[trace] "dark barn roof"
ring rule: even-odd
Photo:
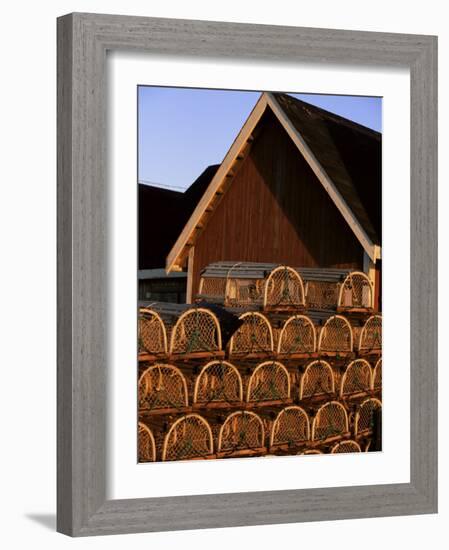
[[[218,169],[218,165],[208,166],[184,193],[144,184],[138,184],[139,193],[138,200],[138,241],[139,269],[152,269],[164,267],[167,255],[212,179]]]
[[[325,170],[372,241],[379,245],[381,241],[381,134],[342,117],[283,93],[272,93],[293,125],[298,130],[321,165]]]

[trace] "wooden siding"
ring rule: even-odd
[[[376,311],[382,311],[382,260],[377,260],[375,267],[375,282],[374,303],[374,307]]]
[[[263,127],[230,186],[196,242],[193,272],[193,292],[197,294],[200,271],[209,263],[222,260],[273,262],[285,263],[294,266],[363,269],[363,250],[353,233],[285,131],[272,113],[266,112],[260,123]]]

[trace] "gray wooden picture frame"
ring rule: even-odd
[[[255,25],[76,13],[58,18],[58,448],[57,530],[75,536],[252,525],[432,513],[437,511],[437,37],[430,36]],[[108,311],[107,290],[107,252],[108,240],[106,158],[106,53],[108,49],[202,57],[345,63],[409,67],[411,74],[411,387],[411,483],[296,490],[289,490],[118,500],[106,500],[106,413],[105,392],[108,360],[106,323]]]

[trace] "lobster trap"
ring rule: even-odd
[[[283,447],[288,449],[306,443],[310,438],[310,424],[308,415],[300,406],[289,406],[279,412],[272,426],[270,437],[270,448],[277,448]]]
[[[347,319],[340,315],[335,315],[328,318],[324,325],[320,330],[318,344],[318,351],[321,352],[333,354],[342,354],[351,353],[353,349],[353,334],[351,326]]]
[[[162,452],[162,461],[182,460],[202,458],[206,458],[212,455],[213,451],[213,440],[212,431],[207,421],[197,414],[189,414],[176,420],[169,430],[164,440]]]
[[[264,300],[263,305],[264,309],[286,309],[303,307],[305,304],[304,287],[302,279],[297,271],[287,266],[280,266],[271,271],[266,281],[264,287]]]
[[[269,402],[284,401],[290,399],[290,377],[289,373],[284,365],[276,361],[267,361],[258,365],[254,370],[249,379],[247,391],[247,403]]]
[[[210,308],[193,305],[162,302],[145,303],[145,309],[150,309],[157,314],[164,323],[169,344],[168,349],[169,355],[189,357],[222,356],[222,336],[220,324],[217,314]],[[226,316],[231,314],[223,311]]]
[[[340,453],[356,453],[361,452],[361,448],[359,444],[355,441],[351,440],[348,440],[339,442],[334,446],[333,446],[330,452],[333,454]]]
[[[295,269],[277,264],[269,264],[250,262],[217,262],[209,265],[202,271],[199,288],[199,292],[197,298],[231,307],[242,308],[284,309],[304,307],[304,286],[300,275]]]
[[[147,355],[156,356],[166,355],[168,350],[166,329],[163,321],[157,312],[149,308],[140,308],[139,312],[138,333],[138,340],[139,354],[143,354]]]
[[[356,437],[372,435],[380,421],[380,417],[382,406],[382,404],[380,400],[376,398],[369,398],[363,401],[356,413],[354,424],[354,433]]]
[[[311,319],[304,315],[294,315],[287,320],[280,331],[277,348],[278,355],[298,356],[314,353],[316,350],[316,334],[315,327]]]
[[[179,354],[189,354],[197,352],[213,352],[221,350],[221,335],[219,322],[215,314],[209,310],[204,308],[194,308],[186,311],[180,316],[173,328],[170,341],[170,352],[172,355]]]
[[[262,419],[256,414],[250,411],[236,411],[227,417],[220,429],[218,439],[218,452],[228,454],[238,453],[242,455],[247,454],[251,454],[264,451],[265,430]]]
[[[242,379],[239,372],[235,366],[228,362],[224,361],[211,361],[203,367],[196,379],[195,383],[193,399],[194,405],[206,406],[210,404],[234,404],[243,400],[243,388]]]
[[[229,356],[249,356],[258,357],[273,353],[274,345],[273,331],[270,322],[262,313],[256,312],[249,312],[241,314],[239,319],[242,323],[230,340],[229,347]]]
[[[365,359],[356,359],[348,365],[342,377],[340,387],[340,396],[343,398],[357,397],[370,392],[372,385],[372,370],[370,365]]]
[[[327,268],[297,268],[303,280],[305,287],[305,298],[307,308],[317,310],[336,310],[338,305],[341,286],[343,282],[349,274],[349,270],[345,269]]]
[[[340,287],[338,302],[338,310],[370,310],[373,308],[374,296],[373,286],[369,278],[365,273],[358,271],[351,271],[346,277]]]
[[[367,319],[360,333],[358,348],[360,353],[380,353],[382,348],[382,319],[381,315],[373,315]]]
[[[306,450],[297,454],[302,455],[316,455],[323,454],[323,452],[317,449],[308,449]]]
[[[349,435],[349,424],[347,412],[342,404],[336,401],[330,401],[319,408],[312,422],[312,441],[329,441]]]
[[[156,449],[155,440],[152,432],[148,426],[142,422],[138,422],[138,462],[152,462],[156,461]]]
[[[184,375],[177,367],[166,364],[156,364],[147,368],[140,376],[138,385],[139,407],[142,411],[148,412],[163,411],[167,409],[174,409],[178,410],[188,406],[187,384]]]
[[[299,399],[301,400],[316,397],[321,397],[326,396],[331,397],[335,391],[335,383],[333,370],[327,361],[317,360],[309,364],[306,368],[300,379],[299,392]]]
[[[382,358],[379,358],[373,370],[372,377],[372,390],[375,391],[381,391],[382,387]]]

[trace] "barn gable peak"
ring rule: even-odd
[[[239,166],[248,154],[258,130],[259,122],[266,110],[270,109],[283,127],[355,235],[369,258],[374,262],[381,257],[380,236],[374,227],[355,186],[332,140],[322,122],[328,120],[342,127],[346,134],[378,142],[380,151],[380,134],[336,115],[327,112],[282,93],[263,92],[237,136],[217,171],[168,255],[166,265],[166,272],[183,270],[191,249],[232,182],[233,177]]]

